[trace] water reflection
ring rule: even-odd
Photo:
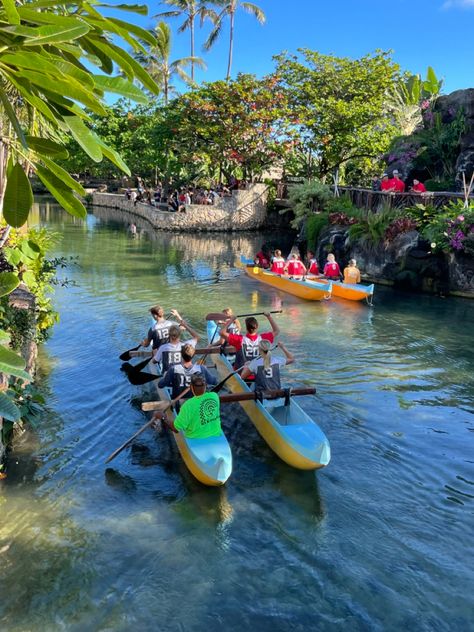
[[[79,286],[59,289],[55,297],[62,319],[46,349],[55,362],[51,374],[51,414],[38,428],[38,444],[24,445],[17,472],[0,485],[0,576],[3,581],[0,628],[10,630],[217,630],[331,630],[470,629],[473,544],[466,535],[471,527],[474,490],[472,471],[474,368],[472,349],[474,305],[465,301],[412,297],[376,287],[375,308],[333,300],[314,304],[259,285],[232,267],[238,247],[252,254],[265,238],[260,235],[191,236],[145,233],[138,239],[130,239],[125,220],[97,215],[80,222],[44,202],[37,212],[65,234],[57,256],[80,255],[81,266],[69,271]],[[145,397],[143,390],[130,386],[120,372],[117,356],[138,341],[148,327],[147,307],[157,302],[178,308],[203,332],[203,314],[231,304],[236,313],[284,308],[277,322],[297,361],[283,372],[284,383],[317,385],[316,397],[303,398],[300,405],[321,425],[332,443],[331,466],[315,473],[294,471],[277,459],[236,404],[225,409],[222,420],[234,455],[234,473],[224,489],[203,489],[187,471],[169,434],[145,434],[107,470],[104,459],[145,422],[138,402]]]

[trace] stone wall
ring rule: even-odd
[[[265,222],[268,187],[264,184],[251,184],[246,190],[233,191],[232,196],[220,199],[217,205],[187,205],[185,213],[162,210],[146,204],[140,203],[134,204],[122,195],[103,193],[93,193],[93,206],[105,207],[119,209],[146,219],[155,229],[171,231],[242,231],[260,228]]]

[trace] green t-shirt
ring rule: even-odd
[[[206,438],[222,435],[220,416],[220,402],[217,393],[209,392],[199,396],[194,396],[183,404],[179,413],[174,422],[175,428],[183,432],[186,438]]]

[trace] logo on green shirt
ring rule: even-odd
[[[199,403],[200,407],[199,411],[201,427],[207,424],[213,422],[216,418],[218,413],[218,409],[219,403],[214,399],[207,399]]]

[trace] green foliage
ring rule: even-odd
[[[434,206],[430,205],[425,205],[420,203],[410,207],[406,207],[403,213],[410,217],[416,221],[422,231],[428,224],[429,224],[437,218],[438,214],[438,210]]]
[[[329,223],[329,217],[327,212],[322,212],[320,213],[314,214],[308,217],[307,222],[307,236],[308,248],[313,251],[316,249],[319,236],[321,232]]]
[[[424,182],[427,191],[431,192],[444,191],[452,191],[455,187],[455,183],[454,179],[429,179]]]
[[[342,195],[338,197],[332,197],[326,202],[324,206],[326,210],[330,213],[340,212],[341,213],[345,213],[350,216],[353,216],[357,211],[357,207],[355,207],[348,195]]]
[[[277,66],[276,72],[282,90],[288,93],[288,115],[291,123],[290,136],[297,139],[303,152],[311,154],[314,174],[324,178],[344,163],[362,158],[376,158],[385,152],[396,130],[392,121],[387,117],[384,103],[387,91],[399,76],[398,66],[394,64],[389,54],[379,51],[356,60],[325,55],[306,49],[299,49],[300,56],[283,53],[276,56]]]
[[[385,234],[388,228],[398,215],[397,211],[391,210],[384,210],[376,213],[367,213],[364,211],[359,211],[356,215],[359,223],[352,225],[349,229],[349,238],[352,243],[357,242],[368,250],[378,247],[384,240]]]
[[[468,254],[472,253],[472,245],[474,233],[474,203],[471,202],[468,208],[465,208],[463,203],[460,199],[458,202],[452,202],[444,207],[422,230],[422,236],[429,241],[434,250],[442,250],[448,252],[464,252]]]
[[[25,234],[15,231],[11,231],[8,242],[8,246],[4,248],[4,256],[20,280],[24,282],[35,296],[36,312],[37,341],[42,341],[47,337],[48,331],[58,320],[58,315],[53,309],[50,294],[52,290],[52,283],[55,276],[56,269],[46,257],[47,252],[59,241],[59,235],[44,228],[38,229],[32,228]],[[2,319],[6,319],[10,325],[9,330],[14,332],[13,340],[16,348],[20,348],[22,339],[30,336],[31,324],[19,322],[18,319],[27,318],[15,312],[24,312],[8,305],[8,299],[3,303]]]
[[[286,145],[281,142],[283,117],[285,113],[285,95],[275,89],[277,80],[271,76],[260,79],[248,74],[239,74],[235,80],[210,83],[175,100],[166,111],[163,127],[167,131],[169,150],[186,168],[201,162],[209,174],[221,172],[228,177],[233,174],[247,179],[260,174],[287,151]]]
[[[105,115],[104,98],[107,92],[118,93],[142,102],[147,101],[142,92],[133,82],[137,79],[149,92],[158,93],[159,87],[135,59],[118,45],[118,41],[126,42],[136,51],[145,51],[144,43],[153,45],[154,39],[146,30],[111,17],[104,17],[91,3],[81,0],[73,3],[57,4],[48,1],[39,3],[40,10],[32,3],[17,4],[9,0],[0,5],[0,35],[2,42],[0,49],[0,100],[2,107],[0,123],[3,130],[12,130],[2,142],[0,173],[4,173],[8,160],[7,177],[3,209],[7,221],[13,226],[20,226],[25,222],[32,203],[32,194],[27,175],[33,169],[51,193],[67,211],[78,217],[85,217],[86,211],[73,192],[83,193],[70,177],[50,158],[62,156],[61,146],[64,136],[72,135],[92,161],[100,161],[104,154],[121,169],[127,169],[123,162],[85,124],[90,120],[86,108],[97,115]],[[145,8],[120,5],[119,9],[142,12]],[[114,63],[125,76],[113,77]],[[94,67],[100,70],[100,74],[94,74]]]
[[[333,196],[332,192],[329,186],[319,181],[311,181],[300,185],[296,185],[290,188],[289,193],[289,197],[291,205],[295,218],[292,223],[293,227],[297,228],[303,219],[319,211],[324,211],[326,206]]]

